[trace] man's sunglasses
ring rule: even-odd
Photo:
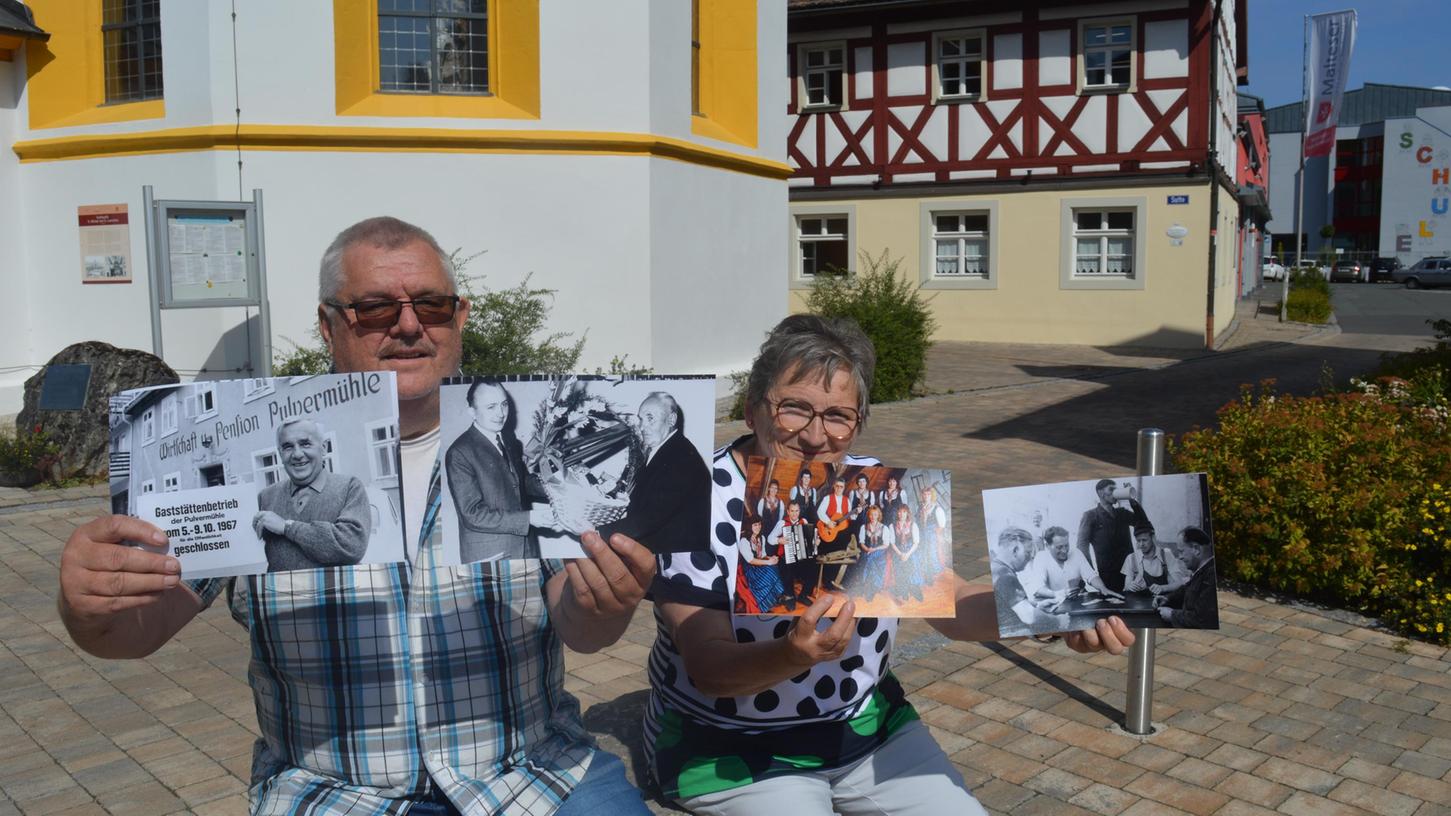
[[[324,304],[340,310],[347,309],[353,311],[358,326],[368,329],[388,329],[395,325],[399,319],[404,305],[410,305],[419,323],[426,325],[444,324],[454,319],[460,299],[457,295],[431,295],[407,300],[385,299],[381,298],[361,300],[346,304],[333,301],[324,301]]]

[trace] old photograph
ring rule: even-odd
[[[579,535],[595,529],[605,538],[621,532],[657,553],[709,548],[710,453],[713,440],[715,385],[713,376],[527,376],[455,378],[446,382],[441,392],[442,509],[444,563],[584,556]]]
[[[1118,614],[1131,628],[1165,627],[1218,629],[1214,555],[1206,476],[1198,473],[1101,479],[987,490],[983,492],[984,515],[1000,635],[1008,637],[1092,628],[1099,619]]]
[[[168,533],[170,552],[180,560],[185,579],[401,561],[405,558],[398,462],[398,423],[395,379],[391,371],[352,374],[201,382],[121,392],[112,398],[110,417],[111,461],[110,484],[113,510],[152,521]]]
[[[857,616],[934,617],[953,614],[951,551],[950,473],[946,470],[845,465],[837,469],[825,464],[751,457],[747,464],[747,487],[739,538],[733,609],[738,614],[797,615],[823,595],[833,595],[832,615],[849,599],[855,602]]]

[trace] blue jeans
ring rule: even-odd
[[[650,812],[644,803],[640,791],[626,779],[624,766],[619,757],[597,748],[586,774],[556,812],[556,816],[650,816]],[[409,808],[409,816],[459,816],[460,812],[446,801],[436,800],[416,803]]]

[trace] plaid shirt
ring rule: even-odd
[[[578,701],[562,690],[563,662],[561,644],[548,619],[543,585],[562,568],[558,561],[519,561],[456,567],[439,565],[439,474],[435,463],[418,554],[413,562],[298,571],[188,582],[206,605],[227,589],[233,616],[251,632],[252,656],[249,671],[261,734],[254,752],[251,793],[253,813],[406,813],[410,801],[443,794],[463,812],[536,816],[553,813],[585,773],[594,752],[592,740],[581,723]]]

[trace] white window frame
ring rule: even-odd
[[[1145,288],[1148,271],[1146,266],[1147,226],[1147,199],[1143,197],[1102,197],[1061,199],[1061,240],[1060,289],[1140,290]],[[1132,277],[1103,274],[1078,274],[1077,269],[1077,244],[1079,236],[1076,213],[1087,210],[1133,212],[1134,222],[1132,233]],[[1102,240],[1115,234],[1112,230],[1103,229],[1091,231]]]
[[[180,471],[173,471],[163,475],[162,480],[162,493],[177,492],[181,489],[179,485],[181,472]]]
[[[368,443],[370,470],[374,481],[395,486],[400,478],[398,456],[399,432],[396,422],[385,420],[379,422],[371,423],[365,426]],[[385,438],[379,438],[375,432],[385,430]],[[380,449],[387,452],[386,458],[380,459]],[[384,461],[388,462],[386,468],[379,467]]]
[[[990,290],[998,288],[999,233],[998,204],[997,200],[967,199],[925,201],[919,205],[919,221],[921,225],[919,281],[924,289],[977,289]],[[941,237],[937,231],[937,217],[949,215],[981,215],[987,218],[986,242],[987,259],[984,277],[965,275],[942,275],[937,272],[937,241]],[[972,237],[966,234],[958,233],[959,239]]]
[[[987,50],[988,40],[984,29],[966,29],[934,33],[932,45],[932,98],[934,102],[949,102],[984,101],[987,97],[987,71],[988,67]],[[978,64],[979,80],[979,90],[975,93],[945,93],[942,88],[942,64],[948,61],[959,63],[964,67],[974,61]],[[948,40],[969,40],[976,39],[979,44],[978,56],[974,59],[964,56],[955,56],[948,59],[942,55],[942,42]],[[964,69],[963,82],[966,75]]]
[[[215,383],[194,383],[191,387],[191,391],[186,398],[186,402],[189,417],[196,420],[203,420],[216,416],[219,412]],[[203,408],[203,402],[210,403],[209,407]]]
[[[803,274],[804,255],[802,243],[813,243],[829,240],[827,235],[803,236],[801,232],[801,224],[804,219],[821,219],[824,227],[826,219],[846,217],[847,223],[845,240],[847,252],[847,274],[855,274],[856,247],[855,206],[814,205],[791,208],[788,236],[790,241],[788,257],[792,260],[789,275],[789,289],[811,289],[816,276]]]
[[[141,432],[141,444],[144,445],[152,443],[156,440],[156,409],[154,405],[145,409],[140,418]]]
[[[244,380],[243,393],[243,401],[248,402],[261,397],[274,393],[275,389],[272,379],[263,378],[253,378]]]
[[[336,432],[330,431],[323,435],[324,461],[324,465],[330,474],[336,472]]]
[[[139,495],[145,495],[155,493],[155,479],[149,479],[141,482],[139,488]]]
[[[1115,93],[1132,92],[1136,90],[1139,70],[1137,19],[1133,16],[1081,20],[1077,31],[1078,43],[1076,62],[1079,93]],[[1087,73],[1087,56],[1090,51],[1104,51],[1108,56],[1105,66],[1105,78],[1111,80],[1112,74],[1112,52],[1122,48],[1113,44],[1094,46],[1087,45],[1089,30],[1097,28],[1111,29],[1116,26],[1127,26],[1129,30],[1129,41],[1127,47],[1129,59],[1129,77],[1127,83],[1115,83],[1089,84]]]
[[[178,422],[179,408],[177,395],[173,392],[163,396],[159,402],[159,435],[163,437],[175,434],[178,430]]]
[[[256,450],[251,453],[254,478],[254,483],[260,487],[270,486],[285,478],[285,474],[278,451],[275,446],[267,448]],[[265,461],[267,457],[271,458],[272,464],[268,465]],[[269,474],[272,478],[269,481]]]
[[[822,42],[804,43],[797,46],[797,87],[798,111],[815,111],[838,110],[846,106],[847,94],[847,43],[843,40]],[[808,74],[827,73],[827,78],[822,87],[827,90],[827,101],[811,103],[808,93]],[[840,61],[836,63],[828,62],[820,66],[808,67],[809,54],[813,52],[827,52],[828,56],[831,50],[836,50],[840,55]],[[829,76],[831,70],[838,70],[836,93],[837,101],[830,101]]]

